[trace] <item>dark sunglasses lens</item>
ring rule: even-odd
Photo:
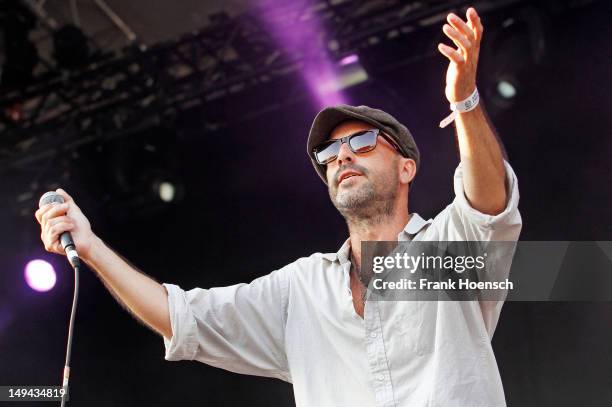
[[[352,151],[356,153],[364,153],[373,150],[376,146],[377,137],[377,133],[373,131],[367,131],[362,133],[354,135],[349,141]]]
[[[340,147],[340,141],[330,142],[316,148],[315,153],[316,158],[319,164],[326,164],[336,159],[338,155]]]

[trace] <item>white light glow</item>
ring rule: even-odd
[[[50,290],[56,285],[56,273],[52,265],[46,261],[37,259],[31,261],[26,265],[24,275],[27,283],[34,291],[45,292]]]

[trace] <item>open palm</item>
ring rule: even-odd
[[[441,53],[449,59],[449,64],[446,75],[446,81],[445,94],[450,103],[455,103],[461,101],[470,96],[476,86],[476,73],[483,28],[480,18],[474,8],[469,8],[466,13],[467,20],[464,21],[454,13],[450,13],[447,17],[448,24],[444,24],[443,31],[453,42],[457,48],[453,48],[445,44],[439,44],[438,48]]]

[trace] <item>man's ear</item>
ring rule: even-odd
[[[407,184],[411,182],[414,178],[416,174],[416,162],[412,159],[406,158],[401,159],[402,165],[400,172],[400,182],[403,184]]]

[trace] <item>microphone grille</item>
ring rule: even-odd
[[[58,193],[54,191],[49,191],[42,195],[42,196],[39,201],[39,209],[43,206],[48,204],[59,203],[59,204],[64,203],[64,199],[63,196]]]

